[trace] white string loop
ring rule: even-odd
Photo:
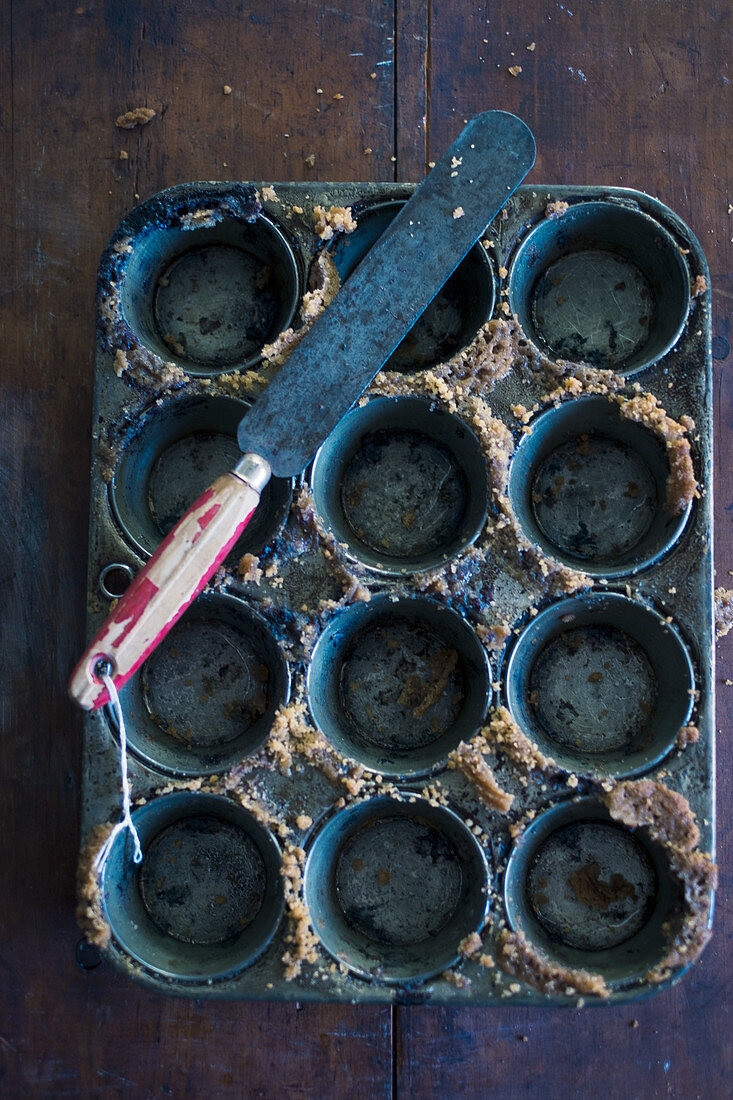
[[[117,823],[97,855],[94,862],[95,870],[100,871],[106,860],[119,833],[128,828],[136,844],[133,859],[136,864],[142,863],[143,857],[139,836],[131,816],[131,794],[128,776],[126,731],[119,697],[111,675],[107,671],[98,673],[109,694],[110,702],[115,712],[119,730],[120,746],[120,762],[123,802],[123,812],[121,820]]]

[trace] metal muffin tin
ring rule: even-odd
[[[619,189],[523,186],[476,246],[386,365],[416,381],[411,393],[359,402],[323,445],[305,476],[319,520],[308,525],[292,504],[299,485],[276,480],[221,574],[123,690],[133,797],[145,860],[133,865],[129,838],[118,836],[101,876],[102,913],[112,929],[106,955],[115,965],[152,989],[189,996],[422,1003],[568,1003],[568,993],[542,993],[493,966],[502,927],[519,930],[554,962],[604,974],[615,1002],[642,998],[659,988],[644,977],[664,953],[662,927],[681,900],[662,847],[613,820],[601,801],[601,782],[643,775],[661,779],[688,800],[701,827],[701,850],[713,852],[714,784],[711,468],[712,414],[709,295],[690,295],[707,264],[692,233],[668,208],[642,193]],[[89,568],[89,629],[95,631],[124,587],[197,494],[236,459],[236,426],[251,395],[231,381],[258,367],[261,348],[296,319],[316,256],[327,248],[344,281],[414,187],[388,184],[274,184],[276,196],[262,185],[203,183],[174,187],[141,204],[117,228],[100,265]],[[511,371],[485,397],[516,439],[507,492],[529,542],[595,582],[571,595],[554,596],[492,554],[474,555],[496,511],[484,455],[469,422],[421,390],[422,371],[462,351],[489,317],[507,317],[505,302],[542,353],[613,369],[658,398],[670,415],[694,418],[692,455],[701,495],[673,520],[662,509],[667,461],[657,438],[598,394],[545,405],[526,430],[511,409],[537,401],[542,389],[530,377]],[[304,698],[308,719],[342,755],[368,770],[360,798],[348,794],[341,780],[296,753],[289,775],[261,762],[244,780],[272,817],[264,820],[216,784],[261,749],[280,705]],[[561,770],[526,776],[499,752],[491,768],[515,802],[504,815],[487,808],[463,774],[446,766],[448,753],[477,733],[496,704],[507,705],[519,726]],[[109,712],[86,715],[82,835],[119,814],[119,732]],[[291,946],[276,820],[306,852],[301,891],[319,944],[298,975],[286,981],[282,959]],[[314,205],[352,207],[358,229],[324,242],[314,231]],[[604,909],[566,888],[590,861],[603,881],[624,883]],[[372,599],[336,607],[344,588],[333,562],[334,541]],[[492,619],[510,623],[507,644],[487,651],[475,627]],[[263,575],[253,584],[233,568],[244,553],[260,554]],[[445,567],[454,584],[422,592],[415,576]],[[422,707],[411,689],[432,679],[440,690]],[[700,740],[679,750],[675,735],[692,720]],[[482,936],[481,956],[461,951],[474,932]],[[579,438],[585,441],[583,464],[574,460]]]

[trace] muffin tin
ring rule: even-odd
[[[714,765],[713,715],[710,312],[705,260],[691,232],[668,208],[642,193],[619,189],[522,186],[390,358],[376,386],[343,419],[300,479],[272,481],[253,520],[216,578],[122,691],[134,812],[146,858],[136,866],[127,834],[119,834],[92,893],[112,936],[104,950],[114,964],[151,988],[188,996],[429,1003],[566,1003],[576,989],[535,988],[498,967],[504,930],[519,933],[553,965],[602,975],[613,1001],[637,999],[660,987],[648,975],[665,958],[665,928],[684,908],[684,890],[658,830],[628,827],[610,815],[603,798],[615,782],[646,776],[685,796],[697,817],[703,852],[713,851]],[[268,377],[260,350],[312,312],[327,255],[344,282],[414,188],[408,184],[196,184],[170,188],[139,206],[117,227],[99,271],[89,579],[89,631],[94,629],[185,508],[238,458],[235,426]],[[516,444],[503,489],[480,423],[434,381],[455,356],[450,385],[467,376],[459,359],[487,321],[513,316],[522,324],[513,346],[518,368],[474,389]],[[618,399],[651,393],[673,418],[693,417],[692,457],[700,494],[674,517],[663,508],[671,453],[648,427],[623,415]],[[511,807],[493,810],[449,755],[484,728],[502,706],[552,767],[531,771],[496,742],[488,762]],[[119,814],[119,745],[115,717],[104,710],[86,716],[83,835]],[[330,228],[314,208],[350,208],[358,225],[352,233]],[[547,399],[554,363],[557,379],[582,376],[584,385]],[[596,370],[568,370],[564,360],[584,361]]]

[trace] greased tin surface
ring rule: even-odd
[[[712,914],[714,785],[710,310],[705,260],[690,230],[660,202],[630,190],[523,186],[517,191],[299,480],[274,480],[226,566],[122,692],[135,816],[146,858],[134,866],[130,841],[120,834],[98,879],[90,862],[120,804],[118,730],[109,712],[86,716],[81,905],[84,926],[116,965],[152,988],[188,996],[447,1003],[558,1003],[638,999],[678,976],[704,945]],[[414,188],[402,184],[198,184],[175,187],[138,206],[119,226],[100,264],[89,576],[90,631],[196,495],[238,459],[235,430],[243,412]]]

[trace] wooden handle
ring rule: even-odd
[[[94,710],[109,701],[108,692],[94,673],[99,661],[111,664],[113,680],[118,691],[156,647],[208,581],[240,536],[258,505],[262,489],[269,479],[270,471],[264,460],[257,459],[259,477],[253,477],[254,486],[239,476],[240,467],[222,476],[202,495],[177,524],[132,583],[90,645],[69,680],[69,694],[85,710]]]

